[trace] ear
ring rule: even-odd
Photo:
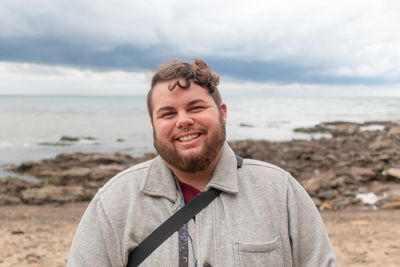
[[[224,121],[225,123],[227,119],[227,105],[225,103],[221,103],[219,107],[219,111]]]

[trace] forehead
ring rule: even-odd
[[[191,83],[189,88],[184,89],[178,86],[177,86],[172,90],[170,90],[170,84],[174,84],[176,81],[166,81],[158,83],[154,86],[151,98],[152,105],[154,110],[164,106],[174,106],[185,105],[196,99],[211,103],[213,100],[208,90],[192,82]]]

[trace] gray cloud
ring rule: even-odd
[[[48,0],[30,1],[9,1],[3,3],[0,12],[0,61],[27,62],[54,65],[61,65],[102,70],[146,70],[155,68],[161,61],[171,58],[190,59],[194,57],[205,57],[217,71],[235,79],[284,83],[361,84],[387,84],[400,82],[400,33],[398,29],[400,6],[394,1],[356,1],[322,3],[318,1],[248,1],[218,1],[204,1],[200,4],[178,1],[133,1],[123,0],[108,2],[90,0],[77,2],[62,0],[56,2]]]

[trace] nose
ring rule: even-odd
[[[183,112],[179,114],[176,124],[176,127],[180,129],[185,128],[187,128],[193,126],[194,122],[192,118],[190,117],[188,113],[184,112]]]

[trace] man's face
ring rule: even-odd
[[[226,137],[225,129],[226,113],[226,105],[222,104],[218,107],[207,90],[192,82],[189,88],[183,89],[177,86],[171,92],[169,89],[169,84],[175,81],[159,82],[153,89],[152,98],[153,116],[152,121],[154,140],[154,146],[161,157],[169,164],[185,172],[196,172],[206,169],[215,158],[220,155],[221,149]]]

